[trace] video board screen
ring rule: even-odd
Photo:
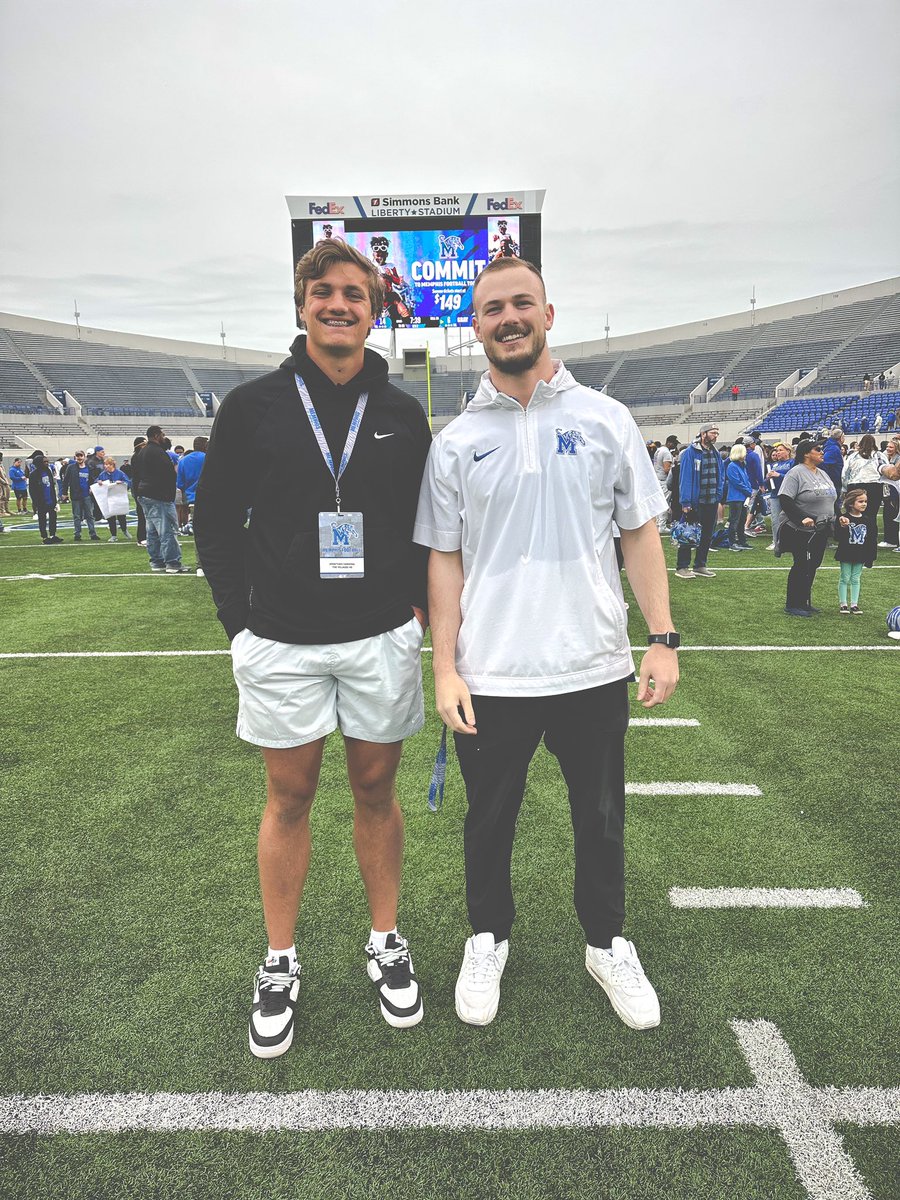
[[[330,238],[341,238],[375,264],[381,272],[385,288],[385,307],[376,327],[404,327],[417,328],[470,325],[472,318],[472,288],[478,273],[496,257],[520,257],[519,217],[469,217],[463,222],[432,229],[426,228],[387,229],[375,228],[372,222],[333,220],[312,222],[313,242]]]

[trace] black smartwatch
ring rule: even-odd
[[[671,649],[676,650],[680,647],[681,642],[680,635],[676,632],[670,632],[662,634],[648,634],[648,645],[657,644],[661,644]]]

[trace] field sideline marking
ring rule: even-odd
[[[33,659],[50,658],[54,659],[73,658],[127,658],[134,657],[157,658],[212,656],[230,656],[230,649],[205,649],[199,650],[78,651],[66,652],[0,652],[0,659]],[[682,646],[680,652],[721,650],[725,651],[760,652],[776,651],[809,652],[843,651],[848,652],[900,652],[900,644],[894,645],[769,645],[754,646],[742,645],[726,646]],[[647,646],[632,646],[631,651],[643,653]],[[421,652],[425,654],[433,652],[431,647],[423,647]]]
[[[712,909],[733,908],[865,908],[869,905],[856,890],[848,888],[724,888],[685,888],[673,887],[668,892],[670,903],[677,908],[708,908]]]
[[[774,1023],[759,1020],[729,1022],[755,1080],[754,1086],[703,1091],[637,1089],[508,1091],[384,1091],[348,1090],[275,1093],[84,1093],[73,1095],[0,1095],[0,1132],[8,1134],[85,1134],[142,1130],[154,1132],[199,1131],[235,1132],[415,1129],[459,1130],[464,1129],[635,1128],[690,1129],[705,1127],[757,1127],[777,1130],[785,1141],[797,1175],[811,1200],[870,1200],[870,1194],[834,1127],[835,1122],[867,1126],[900,1124],[900,1088],[853,1088],[813,1087],[806,1082],[791,1051]]]

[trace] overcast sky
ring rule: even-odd
[[[70,323],[76,297],[84,325],[215,342],[223,321],[229,343],[278,351],[293,337],[290,224],[284,194],[341,194],[548,189],[543,214],[543,261],[560,343],[602,337],[607,311],[613,336],[747,309],[753,284],[760,307],[900,274],[900,67],[900,7],[895,0],[767,0],[738,5],[715,0],[564,0],[495,5],[481,0],[331,5],[281,0],[0,0],[0,309]]]

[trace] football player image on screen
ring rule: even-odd
[[[382,234],[371,237],[370,244],[372,258],[382,274],[385,295],[384,304],[384,316],[390,319],[392,325],[410,323],[415,315],[408,285],[393,263],[389,262],[390,244],[388,238]]]
[[[512,258],[520,256],[519,247],[512,232],[509,228],[507,219],[501,217],[497,222],[497,231],[493,233],[490,243],[490,255],[491,261],[501,258]]]

